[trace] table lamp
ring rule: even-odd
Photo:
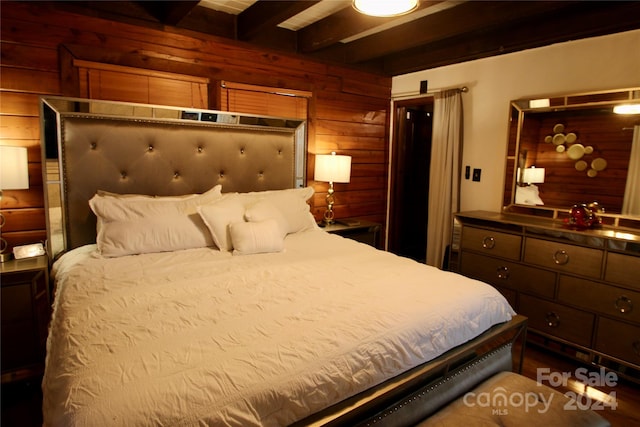
[[[2,200],[2,190],[20,190],[29,188],[28,166],[27,147],[5,146],[0,146],[0,201]],[[8,246],[7,241],[0,235],[0,262],[4,262],[10,260],[12,256],[11,252],[5,253]],[[0,232],[5,222],[5,217],[0,212]]]
[[[327,209],[324,214],[324,220],[325,224],[330,224],[334,223],[334,216],[333,205],[335,201],[334,196],[334,190],[333,186],[334,182],[341,183],[346,183],[350,182],[351,161],[351,156],[341,155],[337,155],[334,151],[330,154],[316,155],[315,162],[315,174],[314,179],[317,181],[329,182],[329,187],[326,198],[327,205]]]

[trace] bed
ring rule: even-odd
[[[56,112],[56,138],[61,184],[59,214],[61,236],[49,236],[62,247],[52,267],[55,291],[43,383],[43,423],[48,426],[95,425],[412,425],[496,372],[512,369],[512,343],[525,334],[526,319],[515,314],[504,298],[489,285],[431,267],[325,232],[316,225],[307,205],[314,188],[299,185],[300,169],[296,164],[298,127],[271,128],[150,118],[144,119],[74,111]]]

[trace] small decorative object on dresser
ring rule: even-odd
[[[40,256],[23,259],[6,261],[0,264],[2,348],[2,383],[8,382],[42,374],[44,368],[45,348],[50,311],[48,268],[48,256]]]
[[[475,211],[456,214],[454,228],[450,269],[489,283],[498,289],[518,312],[529,319],[529,340],[584,361],[612,369],[636,382],[640,382],[640,311],[637,306],[640,299],[640,281],[637,274],[640,270],[640,232],[632,229],[618,229],[604,225],[597,228],[579,229],[567,229],[562,221],[514,214]]]
[[[603,221],[597,215],[602,211],[597,202],[593,202],[589,204],[575,204],[570,210],[570,217],[564,219],[564,223],[570,228],[579,229],[577,230],[599,227]]]

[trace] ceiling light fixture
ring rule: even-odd
[[[408,13],[414,11],[418,6],[418,0],[353,0],[353,7],[359,12],[367,15],[379,17],[392,17]]]

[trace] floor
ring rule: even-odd
[[[577,371],[582,365],[568,358],[551,353],[540,347],[528,344],[523,367],[523,375],[536,380],[540,372],[546,372],[546,377],[552,380],[559,379],[564,373],[568,381],[553,381],[560,384],[555,388],[564,393],[570,393],[577,397],[581,405],[596,408],[600,414],[610,422],[613,427],[626,427],[640,425],[640,385],[621,379],[613,380],[609,378],[609,385],[586,386],[577,379],[581,371]],[[42,425],[40,379],[1,385],[1,402],[2,408],[1,427],[29,427]],[[599,370],[591,368],[587,371],[599,374]],[[543,379],[544,385],[550,385],[548,379]],[[549,368],[543,371],[539,368]],[[591,377],[588,372],[585,377]]]
[[[619,378],[611,372],[607,373],[601,372],[598,368],[577,362],[565,356],[552,353],[541,347],[535,345],[527,344],[522,374],[537,381],[539,375],[543,384],[549,386],[576,399],[576,407],[587,407],[593,409],[610,422],[612,427],[619,427],[640,426],[640,384]],[[566,377],[567,381],[561,380],[562,376]],[[586,386],[583,381],[588,382]]]
[[[34,378],[33,380],[27,381],[19,381],[14,383],[2,384],[1,389],[1,421],[0,425],[3,427],[21,427],[42,426],[42,413],[41,408],[42,402],[41,383],[40,385],[41,378]]]

